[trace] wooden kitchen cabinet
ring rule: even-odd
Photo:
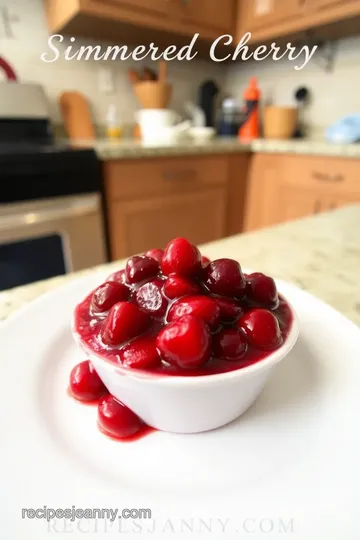
[[[315,9],[323,8],[327,8],[332,7],[338,5],[343,5],[350,2],[348,1],[350,0],[307,0],[309,1],[312,8],[317,8]]]
[[[287,19],[298,16],[303,13],[303,3],[299,0],[240,0],[240,17],[242,21],[243,32],[253,32],[260,28],[281,23]]]
[[[195,27],[200,34],[204,31],[213,34],[214,40],[223,33],[228,33],[232,34],[235,29],[236,0],[179,0],[183,5],[183,24],[191,23]]]
[[[46,11],[49,29],[52,34],[64,34],[83,37],[104,39],[117,44],[127,44],[146,45],[153,41],[161,50],[170,45],[187,46],[195,33],[200,34],[197,44],[199,55],[208,55],[209,49],[208,44],[224,33],[234,34],[235,28],[235,22],[236,0],[163,0],[45,0]]]
[[[164,247],[174,237],[183,236],[188,238],[197,245],[222,238],[228,234],[229,199],[228,195],[230,156],[222,155],[208,155],[196,157],[191,156],[154,158],[135,160],[108,161],[104,163],[104,177],[108,222],[108,232],[111,255],[113,260],[130,256],[144,251],[152,247]],[[238,201],[237,212],[243,213],[244,197]]]
[[[337,208],[342,206],[360,201],[360,183],[358,179],[358,160],[345,159],[328,157],[318,157],[282,155],[255,154],[250,169],[248,193],[245,214],[244,229],[248,231],[266,227]]]
[[[287,36],[289,43],[293,40],[308,40],[307,31],[311,30],[317,38],[335,39],[346,36],[359,34],[360,28],[360,0],[238,0],[237,29],[236,34],[239,41],[245,32],[251,32],[251,43],[263,44]]]

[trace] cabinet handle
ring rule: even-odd
[[[164,171],[163,174],[163,179],[167,181],[192,179],[196,176],[196,172],[195,171],[190,169],[187,170],[183,169],[185,170],[171,171]]]
[[[312,173],[312,177],[316,180],[330,182],[340,182],[344,181],[344,176],[341,174],[331,175],[315,171]]]

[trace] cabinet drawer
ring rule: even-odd
[[[360,161],[355,159],[346,159],[327,157],[314,157],[282,156],[282,168],[284,183],[291,186],[297,186],[307,188],[315,188],[326,191],[330,193],[335,192],[360,193],[360,179],[359,170]]]
[[[149,159],[126,161],[110,161],[105,163],[104,170],[106,194],[109,201],[147,198],[152,195],[164,195],[192,190],[198,190],[208,187],[225,185],[227,181],[228,161],[227,157],[221,156],[208,156],[204,157],[192,157]]]

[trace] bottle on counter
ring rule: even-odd
[[[121,137],[122,131],[120,123],[118,116],[117,108],[115,104],[111,104],[108,108],[107,117],[107,137],[110,139],[118,139]]]
[[[250,79],[249,84],[244,93],[245,107],[244,106],[245,119],[240,128],[238,134],[240,139],[245,140],[249,140],[259,138],[260,134],[260,121],[259,108],[261,93],[258,87],[257,79],[254,77]]]

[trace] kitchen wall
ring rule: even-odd
[[[292,104],[294,90],[301,86],[305,86],[310,90],[312,99],[305,113],[305,117],[310,129],[310,134],[315,138],[322,135],[325,128],[343,115],[351,113],[360,113],[360,94],[358,87],[360,76],[360,64],[359,60],[360,42],[360,37],[341,40],[336,43],[337,49],[333,73],[326,73],[318,64],[318,51],[303,70],[296,71],[289,60],[283,60],[276,62],[269,59],[262,61],[249,61],[234,65],[227,70],[225,88],[235,97],[241,98],[249,77],[254,76],[258,77],[259,85],[263,91],[264,101],[273,100],[275,104],[284,105]]]
[[[138,107],[128,80],[128,69],[133,68],[139,69],[144,63],[134,62],[80,60],[66,61],[62,58],[53,63],[45,63],[40,60],[40,55],[48,50],[47,43],[48,37],[43,0],[0,0],[0,52],[15,69],[21,82],[35,82],[44,85],[51,102],[51,114],[55,122],[61,122],[57,102],[59,94],[64,90],[77,90],[83,92],[92,103],[95,122],[99,124],[105,124],[108,104],[116,102],[118,110],[123,123],[132,123],[134,119],[134,112]],[[214,80],[219,84],[224,81],[224,67],[210,62],[197,61],[191,62],[171,62],[169,66],[169,79],[174,85],[173,107],[180,111],[185,100],[196,100],[198,87],[205,80],[209,78]],[[116,92],[111,95],[103,94],[99,88],[99,71],[107,65],[113,70]],[[87,44],[76,38],[76,46]],[[72,43],[61,43],[64,49]]]
[[[291,103],[294,90],[301,85],[307,86],[312,93],[312,100],[306,112],[306,119],[314,136],[320,135],[326,126],[344,114],[360,111],[360,94],[357,90],[360,77],[360,63],[358,57],[360,46],[360,38],[344,39],[339,42],[334,71],[328,74],[317,64],[316,55],[303,70],[296,71],[288,60],[275,62],[270,59],[258,62],[250,61],[233,64],[229,66],[196,60],[191,62],[171,62],[169,68],[169,76],[174,86],[173,108],[181,111],[183,101],[196,99],[198,86],[207,78],[214,79],[222,89],[240,98],[249,78],[254,75],[258,77],[265,99],[272,99],[279,104]],[[128,68],[141,68],[141,62],[100,61],[96,62],[92,60],[68,61],[61,59],[54,63],[45,63],[40,60],[40,55],[47,50],[48,35],[43,4],[43,0],[0,0],[0,52],[14,67],[21,81],[31,81],[43,84],[51,101],[51,114],[55,122],[61,121],[57,104],[59,94],[64,90],[78,90],[84,93],[92,103],[95,122],[100,125],[105,123],[107,106],[116,101],[123,123],[132,123],[137,104],[127,77]],[[99,86],[99,72],[105,65],[113,69],[116,92],[110,96],[101,92]],[[77,39],[76,45],[82,45],[81,40]],[[71,43],[62,43],[64,49]]]

